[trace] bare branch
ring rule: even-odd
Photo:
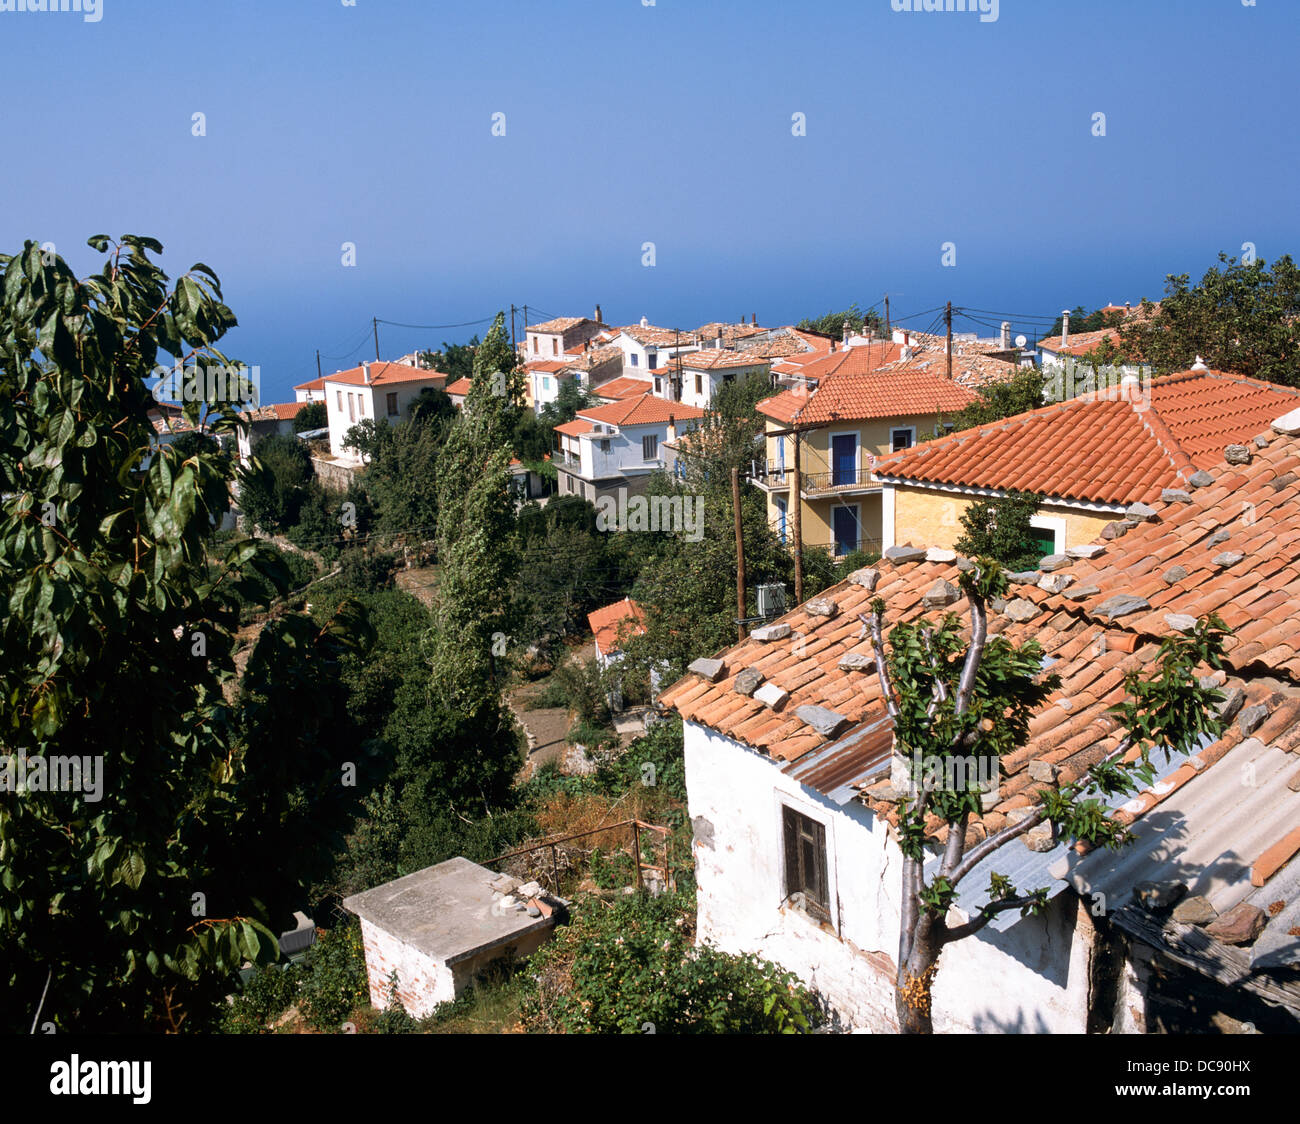
[[[956,701],[955,712],[959,717],[966,713],[984,651],[987,641],[987,619],[984,600],[977,594],[970,590],[967,597],[970,607],[972,626],[972,637],[960,679]],[[978,582],[981,572],[977,569],[974,573],[974,582]]]
[[[869,633],[873,647],[873,656],[876,666],[878,679],[889,715],[893,719],[898,720],[899,710],[895,700],[893,689],[886,664],[883,639],[883,625],[881,614],[874,607],[870,617],[859,613],[859,620],[863,623],[864,633]]]
[[[1032,904],[1040,900],[1037,896],[1010,898],[988,903],[977,916],[962,925],[946,929],[941,938],[944,943],[949,943],[975,934],[988,924],[998,913]]]

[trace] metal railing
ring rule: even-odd
[[[559,894],[560,880],[557,848],[559,844],[596,835],[608,834],[622,828],[630,828],[630,843],[636,875],[637,890],[643,889],[643,872],[663,869],[664,885],[670,890],[676,887],[672,878],[668,852],[669,828],[633,819],[629,819],[587,831],[559,837],[528,847],[506,853],[486,861],[482,865],[490,868],[506,859],[549,849],[551,854],[553,891]],[[639,834],[643,830],[659,834],[663,840],[664,856],[663,867],[642,863]]]
[[[877,486],[878,482],[872,480],[873,466],[858,466],[853,469],[839,469],[826,472],[811,472],[803,474],[802,487],[805,492],[826,491],[847,487],[866,487]]]

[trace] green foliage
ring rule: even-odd
[[[520,1010],[526,1026],[533,1031],[577,1033],[802,1033],[813,1028],[819,1016],[810,995],[794,975],[755,957],[724,953],[709,945],[695,946],[685,919],[694,914],[693,894],[682,891],[653,898],[637,895],[620,896],[611,904],[580,898],[571,924],[558,930],[554,940],[531,958],[530,971],[539,981],[538,992],[524,996]]]
[[[371,550],[360,546],[352,546],[343,550],[339,559],[340,573],[338,580],[345,589],[357,593],[372,592],[392,588],[397,560],[392,554]]]
[[[326,403],[321,401],[306,402],[293,418],[293,430],[295,434],[326,428],[328,424],[328,415]]]
[[[408,418],[416,423],[445,422],[450,421],[456,415],[456,408],[450,396],[443,390],[432,387],[425,387],[408,408]]]
[[[800,330],[818,333],[839,341],[843,334],[843,325],[847,320],[853,333],[863,334],[864,329],[870,329],[873,334],[882,335],[884,327],[882,318],[873,310],[861,311],[855,302],[842,312],[829,311],[820,317],[803,319],[796,325]]]
[[[221,1023],[221,1028],[224,1033],[253,1034],[265,1033],[269,1022],[287,1010],[294,1003],[301,978],[301,971],[295,967],[276,963],[254,971],[236,994]]]
[[[201,445],[189,456],[155,445],[148,381],[162,353],[205,364],[230,365],[214,345],[235,322],[212,271],[200,263],[172,284],[148,256],[162,250],[152,238],[95,236],[90,246],[109,257],[100,273],[79,281],[63,261],[29,241],[20,256],[0,256],[0,570],[0,723],[7,752],[30,758],[95,754],[103,761],[99,800],[66,791],[31,791],[0,802],[0,985],[11,999],[0,1017],[4,1029],[26,1032],[46,990],[40,1018],[62,1029],[109,1031],[197,1027],[214,1012],[238,967],[274,957],[272,924],[301,906],[306,881],[331,860],[327,845],[357,793],[335,781],[350,733],[338,710],[337,663],[344,650],[366,643],[364,620],[347,604],[321,628],[290,612],[263,627],[232,706],[234,636],[241,602],[262,578],[283,591],[289,579],[282,561],[262,544],[237,537],[214,539],[211,529],[229,510],[230,462]],[[186,402],[185,419],[220,438],[237,434],[242,401]]]
[[[653,789],[659,796],[662,807],[674,801],[684,806],[687,798],[685,779],[683,732],[681,719],[674,717],[655,724],[642,736],[633,741],[626,751],[601,766],[597,772],[598,780],[609,794],[618,796],[636,787]]]
[[[1300,386],[1300,271],[1289,255],[1276,259],[1270,268],[1261,257],[1248,264],[1220,252],[1217,266],[1212,266],[1193,287],[1187,274],[1167,276],[1166,290],[1158,311],[1144,300],[1142,310],[1150,318],[1133,320],[1120,327],[1121,350],[1153,366],[1158,374],[1190,369],[1199,354],[1210,368],[1234,372],[1285,385]]]
[[[369,1002],[369,991],[359,922],[353,920],[325,934],[310,947],[304,961],[298,995],[300,1009],[310,1025],[319,1031],[337,1032],[356,1008]]]
[[[553,673],[552,680],[563,692],[569,705],[581,721],[604,726],[609,722],[611,715],[607,697],[608,683],[593,659],[584,662],[572,661],[560,665]]]
[[[972,503],[959,517],[965,533],[953,544],[957,551],[970,557],[987,556],[996,560],[1013,572],[1036,568],[1044,554],[1038,545],[1031,521],[1043,500],[1040,495],[1012,490],[1000,498]]]
[[[317,481],[312,479],[302,491],[295,518],[285,531],[285,537],[298,548],[315,553],[327,564],[337,560],[343,548],[345,531],[342,521],[342,505],[345,499],[341,493],[326,488]]]
[[[1090,313],[1082,306],[1077,306],[1070,313],[1070,330],[1072,336],[1118,325],[1126,315],[1122,312],[1107,313],[1099,309]],[[1044,334],[1044,338],[1062,335],[1064,320],[1062,316],[1058,316],[1050,329]]]
[[[978,400],[952,416],[953,431],[960,431],[988,424],[1041,407],[1045,404],[1043,375],[1035,368],[1026,368],[1007,382],[990,384],[977,389]]]
[[[543,406],[537,416],[545,429],[548,443],[548,452],[554,444],[553,431],[555,426],[574,420],[578,411],[594,404],[596,399],[575,377],[561,380],[555,398]]]
[[[418,1032],[419,1024],[406,1010],[399,997],[399,974],[395,970],[390,974],[388,1004],[374,1021],[373,1028],[376,1033],[385,1034],[406,1034]]]
[[[240,484],[240,506],[252,524],[270,530],[280,530],[297,521],[298,511],[314,473],[309,451],[298,438],[280,434],[272,434],[260,441],[254,449],[251,466],[243,472]]]
[[[426,366],[447,375],[449,383],[463,377],[467,378],[472,375],[475,352],[481,343],[478,336],[474,335],[467,344],[450,344],[444,341],[441,351],[424,352],[420,355]]]

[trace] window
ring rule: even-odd
[[[639,356],[635,353],[630,353],[630,360],[631,366],[635,367],[639,365],[638,364]]]
[[[697,374],[695,377],[695,392],[697,396],[702,396],[703,392],[703,386],[702,375]]]
[[[539,349],[538,339],[535,335],[532,338],[532,350],[534,354],[537,354]]]
[[[348,394],[348,407],[349,419],[351,422],[355,422],[355,396],[350,391]]]
[[[654,434],[649,434],[642,437],[643,461],[651,461],[657,459],[657,436]]]
[[[656,351],[647,351],[647,365],[650,369],[656,367],[658,358]]]
[[[785,896],[787,901],[796,894],[802,894],[804,904],[810,913],[829,919],[830,911],[825,834],[825,826],[787,806],[782,806],[785,868]]]
[[[548,392],[551,388],[551,381],[549,376],[542,376],[541,381],[541,389]]]
[[[895,452],[912,447],[915,439],[915,430],[909,426],[891,429],[891,450]]]
[[[657,396],[662,394],[662,380],[657,377],[654,380],[654,392]]]
[[[365,417],[365,395],[358,392],[357,399],[358,416]]]
[[[552,352],[553,356],[558,354],[558,339],[552,338]]]
[[[341,413],[343,409],[343,393],[340,389],[336,391],[337,399],[337,407],[339,412]]]
[[[607,439],[603,439],[598,442],[600,451],[605,454],[609,453],[611,449],[611,442]]]
[[[392,417],[398,414],[397,392],[389,392],[386,396],[386,411],[388,416]]]

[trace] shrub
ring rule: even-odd
[[[352,921],[325,934],[309,949],[303,965],[305,971],[300,990],[300,1009],[312,1027],[321,1031],[337,1031],[357,1007],[369,1001],[369,992],[359,923]]]
[[[303,406],[293,418],[293,430],[296,435],[307,431],[325,428],[328,424],[327,409],[326,404],[322,402],[310,402]]]
[[[374,1032],[382,1034],[405,1034],[417,1032],[420,1024],[407,1012],[398,995],[399,983],[398,973],[394,969],[389,978],[388,1005],[381,1011],[372,1024]]]
[[[301,978],[301,970],[295,966],[271,964],[251,974],[235,996],[222,1021],[221,1028],[225,1033],[257,1034],[266,1032],[268,1022],[293,1004]]]
[[[607,695],[607,684],[594,660],[581,663],[574,661],[562,664],[554,673],[552,680],[565,695],[580,721],[604,726],[610,719],[610,710]]]
[[[520,1010],[526,1027],[534,1031],[580,1033],[643,1033],[649,1024],[657,1033],[798,1033],[810,1030],[818,1018],[814,999],[795,976],[755,957],[727,954],[708,945],[694,946],[689,919],[694,916],[694,895],[687,889],[653,898],[640,894],[623,896],[610,905],[602,905],[589,898],[579,900],[572,923],[558,931],[554,940],[534,955],[530,965],[538,990],[524,997]]]

